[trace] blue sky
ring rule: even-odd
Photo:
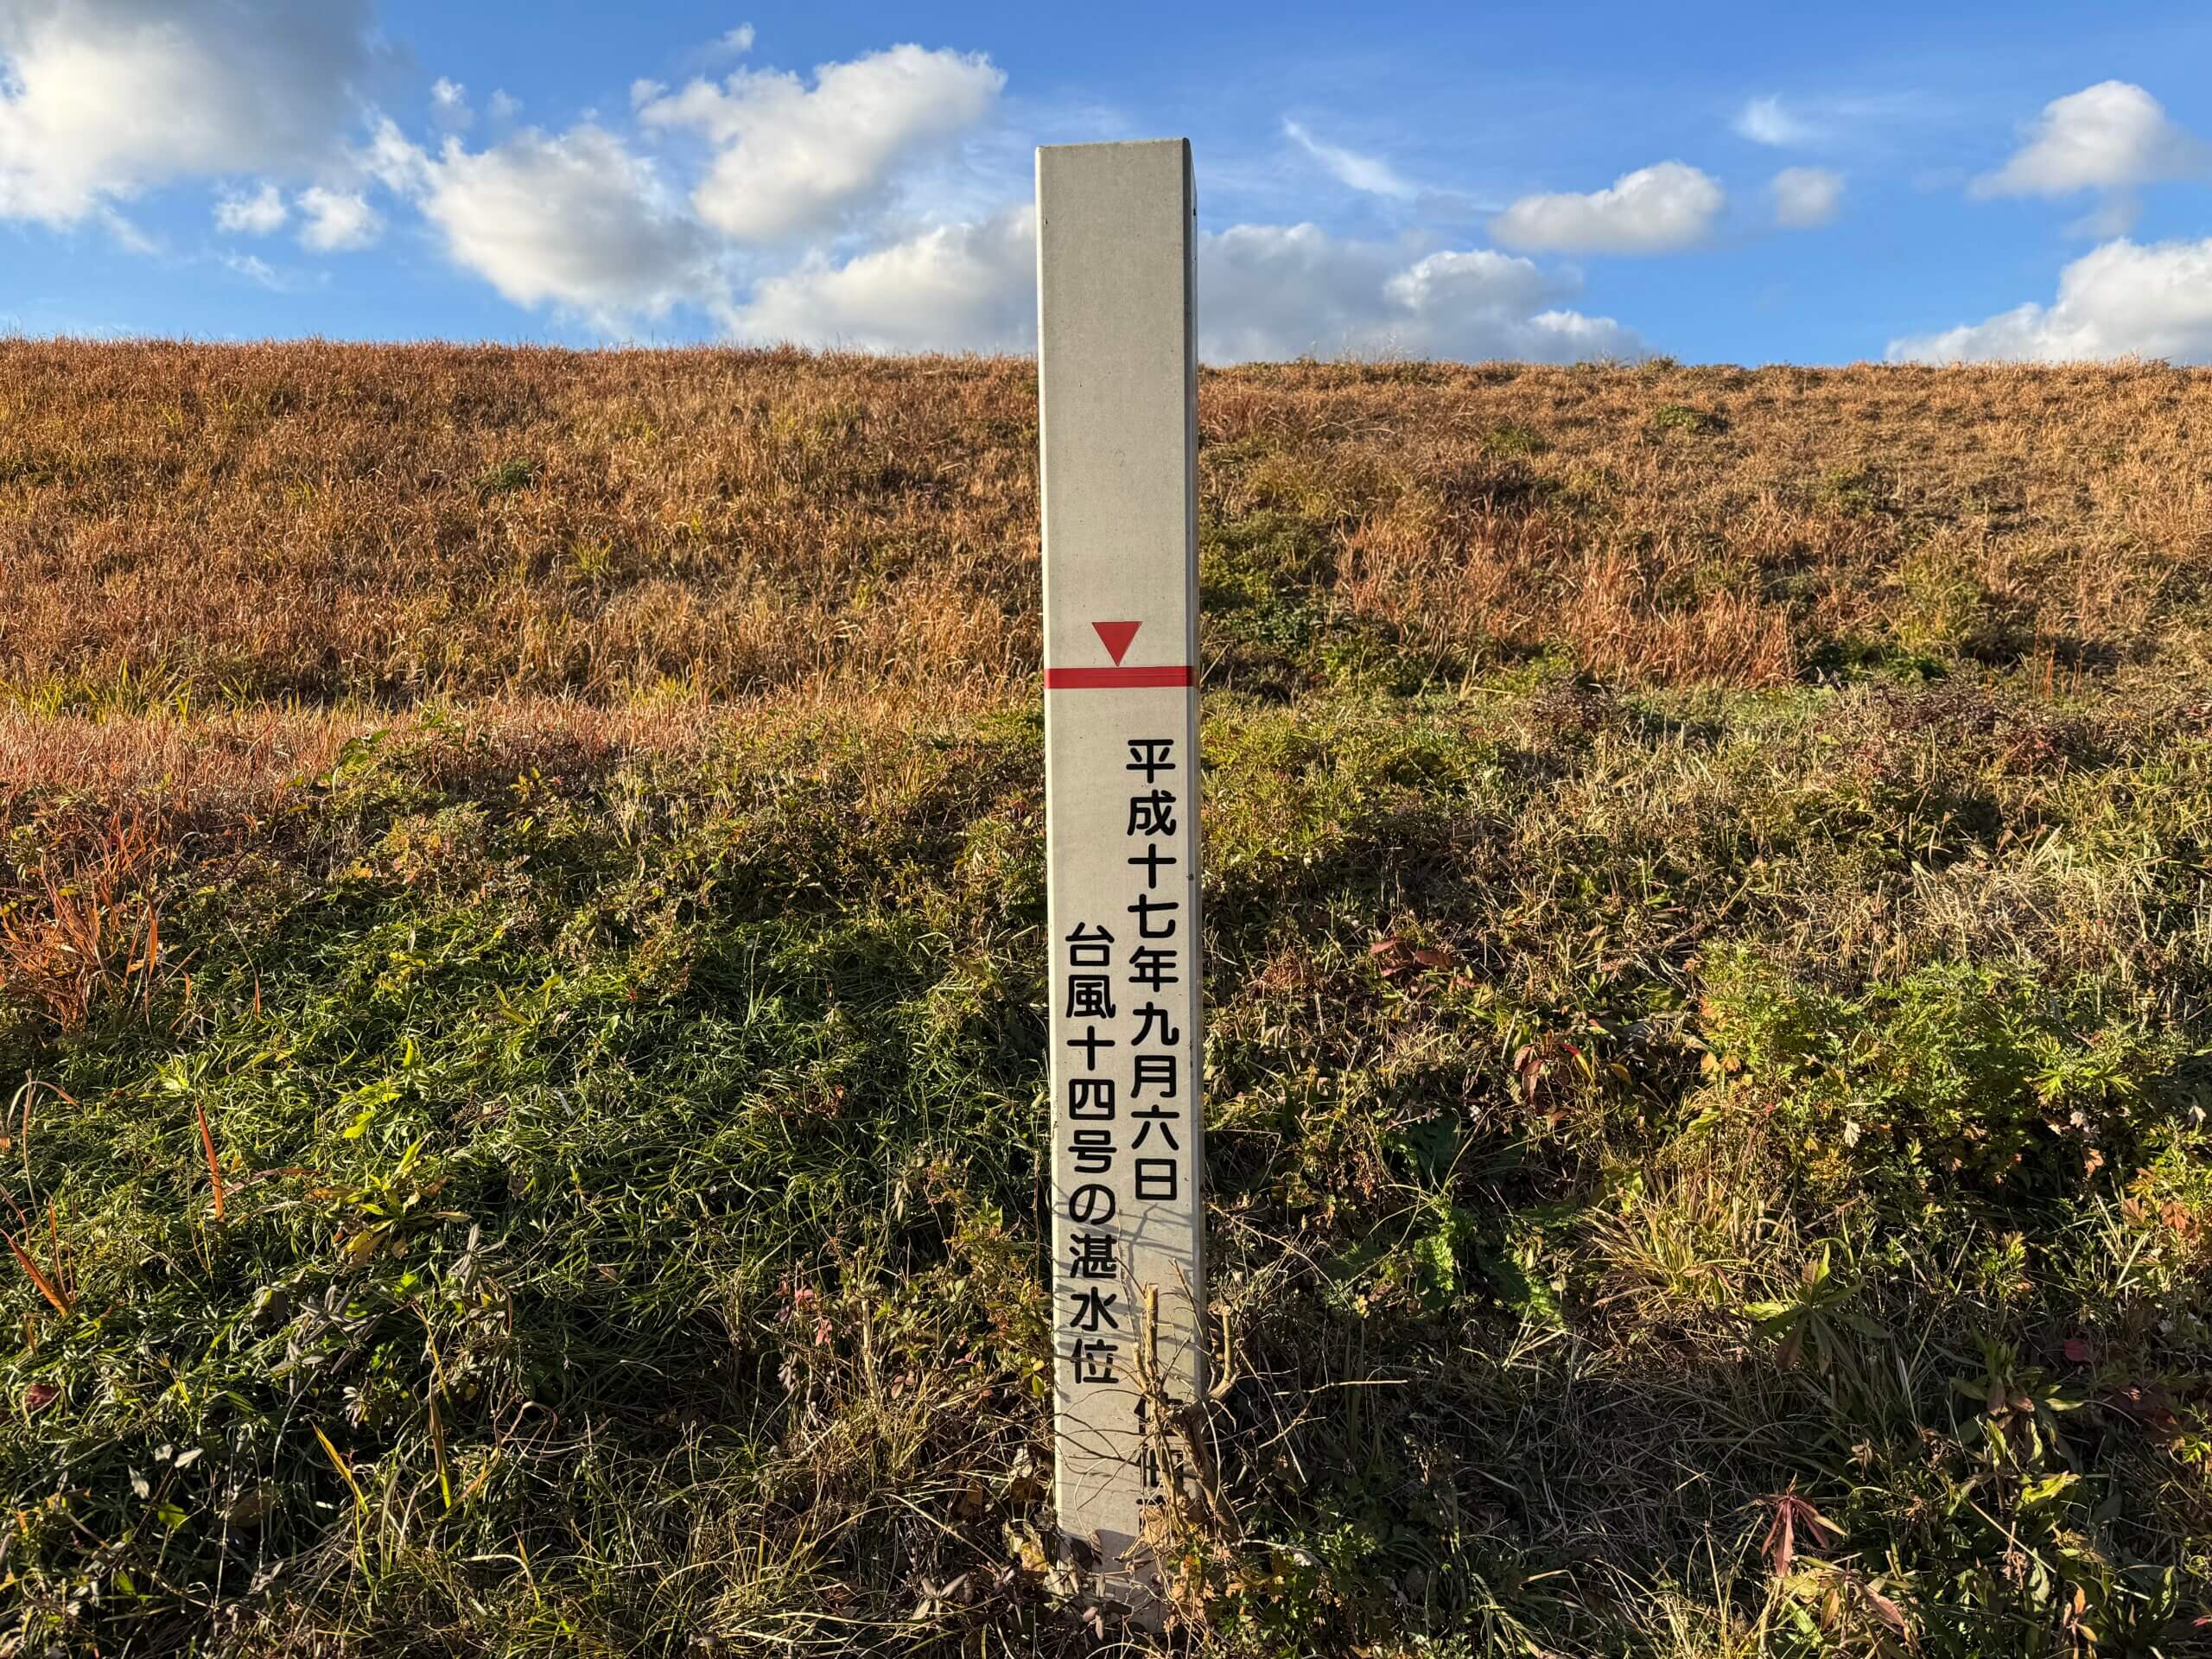
[[[1558,359],[1658,353],[1697,361],[2150,356],[2212,362],[2212,9],[2171,6],[1128,5],[1113,10],[1013,4],[897,9],[855,4],[611,7],[574,0],[0,0],[0,329],[26,333],[601,340],[792,340],[884,349],[1027,349],[1032,337],[1029,155],[1034,143],[1187,134],[1201,190],[1201,343],[1209,358],[1398,354]]]

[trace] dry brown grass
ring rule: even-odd
[[[0,678],[20,706],[78,711],[556,695],[607,703],[871,691],[946,713],[1006,698],[1037,668],[1033,375],[1025,360],[829,357],[716,351],[594,353],[424,346],[14,343],[0,346]],[[2133,653],[2201,659],[2190,616],[2212,539],[2212,483],[2202,460],[2212,374],[2165,369],[1637,369],[1298,365],[1209,372],[1201,389],[1205,512],[1215,530],[1268,514],[1295,519],[1324,552],[1300,592],[1448,669],[1553,648],[1610,678],[1771,683],[1844,649],[1946,650],[2094,671]]]
[[[41,1009],[64,1031],[81,1025],[92,1007],[105,999],[128,1001],[135,989],[149,1001],[161,969],[160,909],[151,894],[152,880],[168,850],[158,829],[141,812],[118,809],[92,828],[89,851],[61,861],[42,857],[29,876],[28,895],[0,898],[0,997]]]
[[[265,706],[235,712],[219,709],[185,718],[157,712],[98,720],[0,709],[0,827],[16,821],[34,806],[60,800],[117,801],[175,817],[224,821],[283,799],[327,772],[349,742],[381,728],[374,710]],[[459,765],[490,776],[551,764],[601,772],[643,749],[681,754],[691,752],[709,727],[709,711],[699,706],[608,709],[564,699],[494,699],[471,708],[466,736],[457,732],[434,773],[448,776]]]
[[[0,1115],[0,1481],[13,1493],[0,1649],[301,1654],[1094,1650],[1080,1614],[1049,1606],[1038,1473],[1050,1454],[1035,1159],[1044,906],[1031,372],[1015,361],[21,343],[0,347],[0,1058],[26,1080]],[[2102,1651],[2171,1650],[2207,1580],[2205,1015],[2212,998],[2206,372],[1635,370],[1300,365],[1205,377],[1210,1217],[1229,1389],[1210,1408],[1199,1651],[1750,1651],[1755,1638],[1861,1652],[1885,1597],[1926,1654],[2043,1653],[2094,1619]],[[2080,1391],[2069,1444],[2035,1449],[2020,1406]]]

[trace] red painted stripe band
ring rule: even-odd
[[[1188,687],[1194,683],[1193,670],[1189,666],[1159,666],[1048,668],[1044,671],[1046,690]]]

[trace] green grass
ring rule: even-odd
[[[1939,682],[1617,696],[1548,667],[1447,696],[1326,657],[1274,596],[1312,551],[1287,517],[1209,541],[1209,601],[1251,682],[1208,705],[1211,1286],[1227,1340],[1211,1421],[1240,1532],[1185,1541],[1195,1639],[1227,1653],[1862,1653],[2039,1656],[2192,1651],[2212,1565],[2206,912],[2212,748],[2187,706],[2059,700],[1964,669]],[[922,732],[791,715],[729,715],[703,752],[500,767],[463,714],[404,717],[255,820],[204,824],[158,885],[162,972],[118,979],[70,1030],[22,997],[0,1015],[0,1066],[27,1082],[4,1128],[12,1234],[69,1304],[63,1315],[19,1272],[1,1294],[22,1342],[0,1358],[0,1482],[16,1507],[0,1553],[0,1646],[41,1653],[657,1654],[1089,1650],[1047,1544],[1048,1364],[1038,1213],[1044,1029],[1040,729],[1016,715]],[[20,879],[84,834],[83,804],[54,795],[8,849]],[[1763,1548],[1789,1492],[1810,1505],[1786,1573]],[[205,1111],[226,1189],[218,1221],[197,1122]]]
[[[512,457],[486,469],[476,480],[476,489],[480,505],[501,495],[527,490],[537,482],[543,470],[542,462],[529,457]]]

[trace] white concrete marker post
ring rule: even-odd
[[[1043,147],[1037,155],[1052,1124],[1052,1185],[1057,1510],[1062,1532],[1096,1548],[1101,1592],[1156,1613],[1142,1520],[1162,1500],[1161,1423],[1147,1429],[1146,1375],[1179,1403],[1197,1399],[1204,1385],[1197,663],[1196,375],[1192,329],[1194,192],[1187,141]]]

